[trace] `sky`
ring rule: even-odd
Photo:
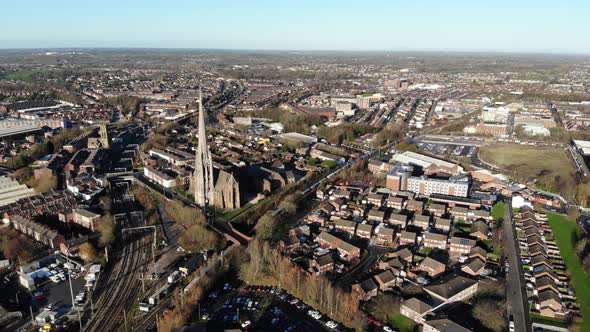
[[[201,1],[197,0],[102,0],[98,1],[66,0],[3,0],[0,22],[0,48],[45,48],[100,47],[243,49],[284,50],[454,51],[536,52],[590,54],[590,1],[586,0],[511,0],[385,0],[341,1],[323,0],[234,0]]]

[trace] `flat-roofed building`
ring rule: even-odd
[[[469,181],[465,180],[456,180],[452,178],[447,180],[446,179],[430,178],[423,176],[419,177],[410,177],[408,180],[408,190],[423,195],[428,196],[432,194],[439,194],[452,196],[467,197],[469,190]]]

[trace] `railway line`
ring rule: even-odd
[[[83,331],[118,331],[127,324],[127,319],[126,315],[131,309],[137,298],[139,291],[140,282],[138,276],[138,272],[150,258],[150,241],[143,230],[139,230],[123,236],[122,240],[126,243],[120,253],[119,260],[109,275],[100,292],[96,292],[98,299],[95,303],[94,313],[88,321]],[[127,221],[122,225],[122,228],[139,226],[130,223],[128,219],[124,219]]]

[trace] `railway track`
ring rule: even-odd
[[[86,331],[119,331],[125,326],[127,320],[125,316],[131,309],[137,297],[140,287],[140,282],[138,277],[138,273],[140,269],[149,258],[150,243],[144,231],[136,231],[123,238],[126,243],[121,252],[119,259],[112,272],[105,283],[99,296],[94,312],[84,329]],[[128,224],[122,226],[127,227],[132,226]]]

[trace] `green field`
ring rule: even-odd
[[[512,144],[496,144],[488,146],[481,146],[479,155],[482,160],[488,163],[495,165],[504,170],[507,175],[519,181],[527,182],[536,179],[538,188],[554,192],[571,192],[571,189],[575,187],[575,169],[568,155],[566,150],[558,147],[538,147],[526,145]]]
[[[405,316],[400,313],[396,314],[395,314],[389,322],[392,327],[399,329],[400,332],[410,332],[414,331],[415,325],[415,323],[411,320]]]
[[[564,216],[552,213],[547,213],[549,223],[553,232],[562,257],[571,276],[572,281],[580,307],[584,321],[581,325],[583,331],[590,331],[590,280],[584,271],[579,257],[575,254],[575,242],[578,237],[580,231],[576,222],[568,219]]]
[[[40,72],[38,71],[19,71],[15,72],[8,73],[2,74],[0,74],[0,79],[15,80],[21,79],[25,79],[30,77],[36,73]]]

